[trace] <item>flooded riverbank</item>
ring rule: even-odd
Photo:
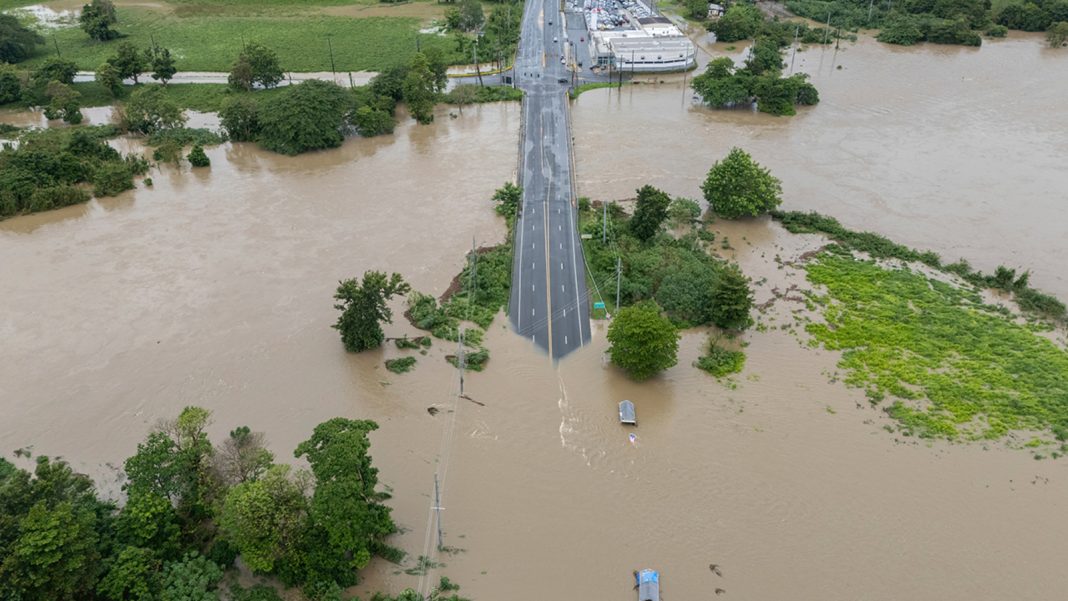
[[[595,321],[592,344],[555,367],[498,318],[485,337],[492,354],[487,371],[467,376],[465,391],[479,404],[456,398],[456,373],[442,358],[452,347],[438,341],[409,375],[390,375],[381,364],[394,350],[346,355],[331,325],[336,317],[331,298],[338,279],[377,269],[402,272],[418,291],[440,293],[461,268],[467,248],[501,241],[505,231],[488,198],[514,172],[519,118],[517,103],[474,106],[453,120],[443,111],[429,128],[402,121],[395,136],[349,141],[340,149],[290,159],[240,144],[208,149],[212,168],[153,171],[154,186],[80,206],[0,222],[0,337],[0,445],[66,457],[115,492],[113,465],[130,455],[154,421],[193,403],[213,409],[215,440],[240,423],[265,432],[280,461],[323,420],[336,415],[377,420],[371,451],[402,533],[392,542],[417,557],[425,548],[434,469],[443,460],[444,543],[458,551],[434,556],[467,596],[480,601],[542,599],[548,574],[568,599],[633,599],[631,569],[660,568],[665,599],[712,599],[720,587],[726,599],[1058,599],[1068,588],[1060,560],[1068,551],[1068,525],[1063,518],[1068,491],[1064,462],[1035,461],[1026,453],[976,445],[916,444],[882,430],[889,419],[866,404],[862,393],[831,382],[837,355],[807,348],[787,330],[749,331],[746,369],[726,385],[691,367],[706,336],[697,330],[683,336],[678,366],[646,383],[634,384],[604,362],[604,324]],[[587,92],[576,104],[574,121],[581,192],[597,198],[627,197],[643,182],[693,197],[708,166],[737,143],[785,180],[788,208],[818,208],[917,246],[974,251],[1016,253],[981,170],[966,195],[931,195],[909,176],[880,171],[865,158],[920,166],[921,182],[959,178],[952,140],[970,140],[974,128],[993,136],[1012,124],[1019,138],[997,142],[1002,171],[1036,169],[1033,191],[1060,182],[1055,158],[1031,156],[1061,148],[1031,113],[1009,113],[1001,126],[939,120],[956,113],[934,85],[922,89],[936,99],[927,106],[904,92],[894,110],[920,113],[861,116],[881,99],[872,89],[818,84],[825,103],[791,120],[693,109],[682,86]],[[717,223],[745,272],[758,281],[757,304],[771,299],[771,288],[799,275],[784,263],[821,244],[815,237],[788,235],[773,223]],[[374,561],[360,590],[398,590],[421,582],[390,563]],[[616,421],[616,401],[633,399],[640,419],[634,444]],[[1044,288],[1058,265],[1046,252],[1024,263]],[[1055,220],[1011,215],[1055,247]],[[913,74],[884,55],[882,64],[902,87]],[[398,314],[389,335],[415,332]],[[791,307],[783,303],[773,325],[786,324]],[[971,239],[946,225],[970,222]],[[1009,84],[990,93],[1000,99],[1014,91]],[[860,44],[849,57],[876,52]]]
[[[1063,110],[1068,91],[1068,55],[1044,47],[1038,36],[986,41],[981,49],[931,45],[906,48],[884,45],[865,37],[840,49],[811,47],[795,56],[795,71],[809,73],[821,96],[821,103],[788,118],[743,111],[712,111],[692,103],[692,91],[676,76],[664,84],[586,91],[573,106],[579,193],[596,198],[632,197],[636,188],[648,182],[678,195],[700,197],[699,186],[710,166],[735,145],[745,149],[783,181],[785,210],[816,210],[835,216],[851,229],[869,229],[911,246],[934,250],[950,261],[963,257],[987,272],[1000,264],[1032,270],[1032,284],[1068,299],[1068,273],[1048,257],[1068,254],[1068,226],[1054,217],[1068,198],[1068,136],[1068,111]]]

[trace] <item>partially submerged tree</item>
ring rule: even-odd
[[[435,76],[431,70],[426,56],[421,53],[416,53],[405,77],[403,85],[403,96],[413,116],[419,123],[426,124],[434,120],[433,110],[437,93]]]
[[[384,340],[384,334],[381,328],[381,322],[391,323],[392,313],[387,303],[393,296],[407,294],[410,290],[410,286],[404,282],[400,274],[394,273],[390,276],[378,271],[367,271],[360,282],[354,278],[340,282],[334,298],[339,302],[334,307],[342,312],[334,326],[340,333],[346,350],[356,352],[379,347]]]
[[[671,202],[670,195],[650,185],[645,185],[637,191],[636,209],[630,221],[631,230],[637,238],[643,241],[649,241],[659,230],[661,225],[667,216],[668,208]]]
[[[729,219],[766,214],[781,204],[781,182],[771,175],[769,171],[755,162],[749,154],[738,148],[733,148],[725,159],[716,162],[710,170],[702,187],[705,198],[716,215]]]
[[[177,72],[174,59],[168,49],[155,45],[146,50],[146,55],[148,66],[151,71],[151,77],[166,85],[169,81]]]
[[[729,330],[743,330],[751,325],[750,313],[753,302],[752,292],[749,285],[749,281],[736,265],[729,265],[720,272],[717,284],[712,291],[711,314],[712,322],[721,328]]]
[[[122,110],[123,117],[122,121],[128,130],[145,134],[151,134],[161,130],[179,127],[185,123],[186,118],[183,111],[169,98],[161,86],[147,86],[134,91]]]
[[[661,316],[659,306],[649,300],[641,303],[618,309],[609,327],[607,338],[611,344],[609,351],[612,362],[621,368],[631,377],[636,380],[644,380],[667,368],[674,366],[677,362],[678,341],[679,335],[674,325],[666,318]]]
[[[95,80],[109,91],[113,97],[118,97],[123,91],[123,82],[118,70],[115,65],[109,62],[103,62],[97,69],[95,73]]]

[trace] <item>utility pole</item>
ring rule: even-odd
[[[795,26],[795,33],[793,43],[793,52],[791,57],[791,61],[790,72],[792,76],[794,69],[794,63],[796,58],[797,44],[798,34],[799,30],[799,26]]]
[[[58,59],[59,58],[61,58],[61,55],[57,40],[54,33],[53,35],[52,33],[52,38],[54,43]]]
[[[437,547],[439,553],[443,548],[443,538],[441,518],[441,513],[442,508],[440,502],[439,482],[437,473],[435,472],[434,476],[435,486],[435,504],[434,509],[436,514],[438,542]]]
[[[602,244],[606,244],[607,215],[607,202],[603,202],[603,215],[604,213],[603,221]]]
[[[870,0],[869,6],[869,10],[867,20],[867,24],[870,25],[871,18],[873,9],[874,0]]]
[[[616,310],[618,313],[620,302],[620,294],[621,272],[621,257],[617,257],[617,283],[616,305]]]
[[[484,87],[477,56],[477,52],[479,36],[476,34],[475,40],[472,49],[473,62],[474,62],[476,69],[476,73],[481,87]]]
[[[332,45],[330,35],[327,36],[328,47],[331,65],[332,79],[336,79],[336,72],[334,59],[332,51]]]
[[[829,10],[828,17],[823,44],[827,44],[827,38],[829,34],[830,30],[829,27],[831,19],[831,13]]]

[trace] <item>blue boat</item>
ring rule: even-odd
[[[657,571],[650,569],[644,569],[636,573],[638,592],[638,601],[660,601],[659,584],[659,575]]]

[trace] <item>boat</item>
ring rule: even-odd
[[[619,403],[619,418],[621,424],[632,425],[636,425],[636,416],[634,404],[629,400],[624,400]]]

